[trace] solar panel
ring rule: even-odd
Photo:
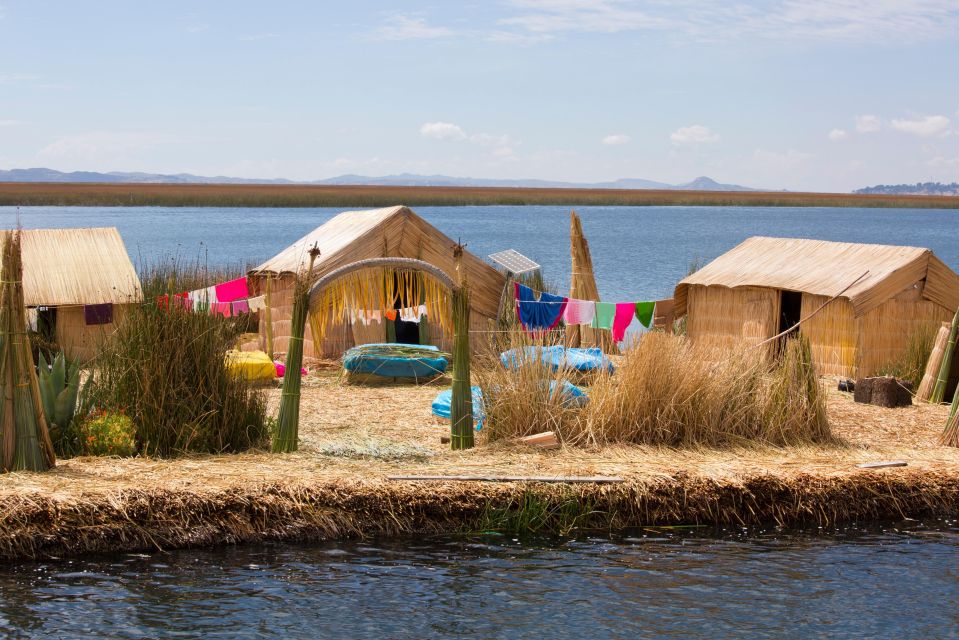
[[[513,249],[509,249],[489,255],[489,259],[506,269],[510,274],[517,275],[540,269],[540,265]]]

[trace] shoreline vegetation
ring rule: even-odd
[[[856,404],[850,395],[836,391],[834,379],[821,381],[835,442],[786,446],[676,447],[649,445],[565,446],[552,452],[503,441],[456,453],[440,441],[450,425],[430,415],[430,402],[444,384],[361,386],[345,384],[333,363],[304,377],[300,448],[293,454],[246,453],[155,458],[78,457],[59,461],[56,468],[44,473],[6,474],[0,493],[0,559],[30,559],[272,541],[297,542],[383,536],[464,535],[488,532],[574,535],[632,528],[682,526],[833,526],[854,521],[952,517],[959,511],[959,450],[935,444],[949,407],[922,403],[900,410]],[[389,480],[391,475],[550,476],[614,476],[624,479],[619,484],[567,485],[536,482],[425,482]],[[907,460],[907,467],[863,470],[856,465],[889,460]],[[281,389],[266,390],[271,411],[279,405]]]
[[[409,206],[555,205],[560,206],[718,206],[919,208],[959,209],[959,196],[818,193],[746,191],[742,192],[712,191],[536,188],[308,185],[50,183],[0,183],[0,206],[144,206],[195,207],[368,207],[387,206],[402,202]]]

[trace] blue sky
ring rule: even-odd
[[[307,180],[345,174],[439,173],[460,176],[593,181],[632,177],[681,183],[703,174],[722,181],[769,188],[842,191],[876,183],[959,180],[959,0],[835,0],[734,2],[595,0],[508,0],[477,3],[381,2],[67,2],[0,0],[0,168],[43,166],[64,170],[173,172]]]

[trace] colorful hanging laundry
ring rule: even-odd
[[[189,294],[186,292],[174,294],[173,301],[173,306],[177,308],[188,310],[192,309],[192,303],[189,298]]]
[[[105,304],[84,305],[84,319],[86,325],[99,325],[108,324],[113,322],[113,303],[103,303]]]
[[[647,329],[651,328],[655,312],[655,301],[642,301],[635,304],[635,317],[643,327]]]
[[[215,302],[210,305],[212,313],[220,315],[226,317],[231,317],[231,304],[228,302]]]
[[[613,323],[612,328],[612,337],[615,342],[620,342],[624,339],[627,328],[633,320],[635,316],[635,303],[616,303]]]
[[[425,305],[420,305],[416,307],[410,307],[399,310],[399,314],[400,320],[407,322],[420,323],[421,317],[426,315],[426,309]]]
[[[595,316],[595,301],[572,299],[568,299],[563,318],[567,325],[582,325],[591,324]]]
[[[245,299],[249,297],[249,293],[246,276],[214,286],[217,302],[231,302],[240,299]]]
[[[514,285],[518,319],[530,334],[553,329],[558,325],[562,318],[567,305],[568,299],[564,297],[542,292],[537,301],[534,290],[517,282]]]
[[[595,314],[594,319],[591,325],[594,328],[612,330],[616,313],[616,303],[595,302]]]
[[[394,321],[398,318],[398,313],[396,309],[386,310],[385,315],[386,319],[390,321]]]
[[[250,312],[256,312],[266,308],[265,296],[261,295],[256,297],[250,298],[248,299],[248,303]]]
[[[205,298],[199,296],[195,297],[192,297],[192,293],[199,293],[197,292],[192,292],[191,296],[192,307],[194,312],[203,313],[208,313],[210,310],[210,305]]]
[[[250,306],[248,300],[237,300],[230,303],[232,306],[232,314],[235,316],[242,314],[246,314],[250,312]]]
[[[351,322],[356,323],[358,322],[364,325],[369,325],[374,322],[378,323],[382,321],[382,312],[378,310],[357,310],[351,311]]]

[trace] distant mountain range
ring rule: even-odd
[[[687,183],[677,185],[641,179],[621,179],[613,181],[593,183],[582,183],[529,179],[482,179],[433,175],[403,174],[375,177],[349,174],[315,181],[295,181],[284,179],[252,179],[221,176],[200,176],[185,173],[175,174],[157,174],[137,172],[63,172],[46,168],[0,170],[0,182],[65,182],[195,184],[301,184],[334,185],[417,186],[484,187],[627,189],[725,191],[755,191],[756,189],[733,184],[722,184],[704,176]]]
[[[947,195],[954,196],[959,195],[959,183],[953,183],[945,184],[937,182],[928,182],[924,183],[891,185],[879,185],[855,190],[854,193],[861,194],[894,195]]]

